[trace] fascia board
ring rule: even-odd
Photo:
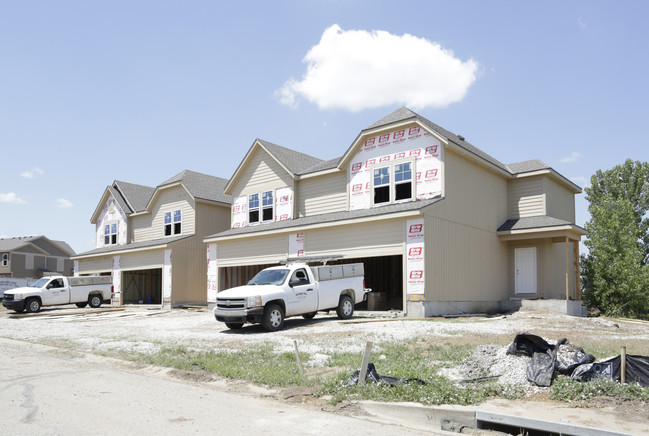
[[[113,196],[109,189],[107,186],[94,212],[91,217],[90,222],[91,224],[95,224],[98,218],[99,213],[100,213],[103,206],[104,205],[105,205],[108,200],[109,196]],[[117,203],[117,201],[114,202]]]
[[[108,257],[116,255],[128,254],[146,251],[157,250],[169,247],[171,243],[165,243],[157,245],[147,247],[133,248],[129,249],[127,248],[123,249],[119,249],[112,251],[93,254],[89,255],[75,256],[71,257],[72,260],[80,260],[101,257]]]
[[[271,235],[285,234],[323,228],[334,227],[377,221],[421,216],[421,210],[414,210],[412,211],[400,212],[392,214],[380,215],[372,217],[363,217],[331,222],[310,224],[291,227],[273,230],[248,233],[220,237],[208,238],[203,239],[203,243],[209,243],[246,238],[263,237]]]
[[[329,174],[336,173],[343,171],[345,171],[341,169],[336,167],[336,168],[329,169],[315,172],[302,175],[296,176],[296,180],[302,180],[321,176]]]
[[[582,236],[588,235],[587,234],[586,230],[576,225],[567,225],[563,226],[556,226],[552,227],[502,231],[496,232],[501,241],[522,240],[520,239],[549,238],[559,236],[574,236],[570,239],[578,239]]]
[[[549,167],[548,169],[539,170],[516,174],[512,176],[515,179],[519,179],[536,176],[543,175],[548,175],[557,181],[561,184],[568,187],[573,193],[578,194],[582,192],[581,188],[573,182],[568,179],[564,176]]]

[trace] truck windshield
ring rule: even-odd
[[[271,270],[263,270],[258,273],[253,279],[248,282],[248,285],[264,285],[268,284],[275,285],[281,285],[285,280],[289,272],[289,269],[273,269]]]
[[[50,278],[46,277],[44,277],[29,285],[29,287],[40,288],[44,286],[49,282]]]

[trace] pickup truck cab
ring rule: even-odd
[[[307,319],[313,318],[318,311],[335,309],[339,318],[348,320],[353,314],[355,305],[365,300],[370,289],[364,289],[363,264],[311,267],[302,262],[263,269],[247,285],[224,290],[217,294],[217,304],[213,311],[216,320],[225,323],[229,329],[240,329],[244,323],[261,323],[267,331],[275,331],[283,328],[285,317],[302,316]]]
[[[86,277],[76,277],[52,276],[42,278],[28,286],[4,291],[3,306],[19,313],[24,311],[31,312],[39,312],[42,306],[64,305],[74,303],[80,308],[89,305],[94,308],[100,307],[103,301],[111,299],[113,289],[111,276]]]

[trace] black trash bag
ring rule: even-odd
[[[402,385],[400,384],[414,382],[423,385],[427,383],[420,379],[414,378],[402,379],[393,377],[385,376],[380,376],[377,372],[375,366],[372,362],[369,362],[367,370],[366,381],[373,381],[377,383],[392,385]],[[354,372],[343,384],[347,386],[350,386],[358,384],[360,373],[360,369]]]
[[[551,385],[554,375],[555,370],[563,374],[571,374],[574,369],[580,365],[592,362],[595,360],[594,356],[585,353],[583,349],[570,344],[566,338],[559,340],[556,345],[552,345],[539,336],[527,333],[518,333],[515,337],[513,342],[507,350],[507,354],[532,356],[532,360],[530,361],[526,370],[527,379],[538,386],[547,387]]]
[[[555,348],[542,338],[536,335],[528,333],[517,333],[512,343],[507,350],[507,354],[514,355],[525,355],[531,357],[536,352],[543,352]]]
[[[578,366],[571,375],[571,379],[581,381],[589,381],[596,378],[603,378],[615,381],[620,382],[621,378],[621,356],[617,356],[600,362],[590,363]],[[649,357],[636,355],[626,355],[626,383],[637,383],[644,387],[649,387]]]

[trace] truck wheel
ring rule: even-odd
[[[27,312],[30,313],[35,313],[39,312],[41,308],[41,304],[39,300],[36,298],[31,298],[26,301],[25,307]]]
[[[337,316],[341,319],[349,319],[353,316],[354,308],[353,300],[348,295],[344,295],[340,297],[338,306],[336,310]]]
[[[89,297],[88,304],[93,308],[99,308],[101,305],[102,301],[102,297],[98,294],[94,294]]]
[[[236,323],[225,323],[225,324],[229,329],[236,330],[240,329],[243,327],[243,323],[238,323],[234,322]]]
[[[275,304],[271,304],[266,306],[263,317],[263,326],[265,330],[270,331],[278,331],[283,327],[284,323],[284,312],[280,305]]]
[[[82,308],[86,307],[88,303],[86,302],[78,302],[80,303],[75,303],[76,307],[81,308]]]
[[[303,318],[308,320],[312,319],[316,316],[317,312],[313,312],[311,313],[303,314],[302,316]]]

